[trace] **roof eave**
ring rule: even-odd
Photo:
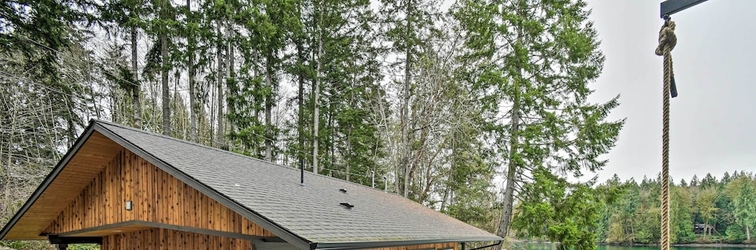
[[[83,133],[76,141],[71,149],[69,149],[62,159],[57,164],[32,194],[23,206],[19,210],[0,231],[0,240],[3,240],[7,234],[23,216],[49,186],[56,177],[60,174],[63,169],[84,144],[91,135],[94,130],[94,120],[92,120]]]
[[[277,236],[300,249],[310,249],[312,243],[306,239],[295,234],[272,221],[244,206],[218,191],[202,183],[185,173],[167,163],[151,154],[98,123],[95,123],[94,129],[123,147],[144,159],[183,182],[199,191],[244,217],[270,231]]]
[[[497,237],[475,237],[473,238],[441,239],[414,240],[394,241],[374,241],[352,242],[339,242],[317,243],[313,243],[310,245],[310,249],[330,250],[355,249],[366,249],[391,247],[430,244],[435,244],[457,242],[498,242],[504,239]]]

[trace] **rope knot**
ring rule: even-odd
[[[676,26],[674,22],[670,20],[664,24],[659,32],[659,43],[655,51],[655,55],[662,56],[664,53],[664,48],[667,47],[669,48],[669,51],[672,51],[676,45],[677,41],[676,34],[675,36],[674,30]]]

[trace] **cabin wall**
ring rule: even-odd
[[[133,153],[123,149],[60,214],[48,227],[44,232],[50,234],[57,234],[128,221],[143,221],[249,235],[271,237],[275,235],[250,221],[174,177]],[[125,210],[125,203],[130,200],[134,204],[131,211]]]
[[[143,249],[182,250],[186,249],[229,250],[251,250],[255,249],[251,241],[244,239],[239,239],[178,231],[166,229],[148,229],[134,232],[111,235],[103,237],[103,241],[100,250],[126,250]],[[376,250],[434,250],[451,249],[458,250],[458,243],[447,243],[416,245],[373,249]]]
[[[117,234],[103,237],[103,241],[100,250],[117,250],[152,249],[175,250],[193,249],[222,250],[252,250],[252,246],[250,240],[223,237],[177,231],[165,229],[150,229],[141,231]]]

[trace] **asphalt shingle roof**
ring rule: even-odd
[[[305,186],[300,186],[300,169],[279,165],[238,154],[114,124],[97,121],[98,124],[167,164],[192,177],[203,184],[219,192],[300,237],[317,243],[343,242],[404,241],[427,240],[461,240],[498,241],[499,237],[397,195],[384,192],[380,190],[309,172],[305,172]],[[341,206],[342,201],[355,205],[350,209]],[[342,187],[347,193],[341,192]]]

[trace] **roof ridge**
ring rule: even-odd
[[[171,140],[182,143],[209,149],[231,155],[245,157],[256,161],[270,164],[286,168],[291,168],[272,162],[265,161],[260,159],[245,155],[236,153],[229,151],[207,146],[201,144],[188,141],[164,135],[146,131],[111,122],[109,122],[98,120],[94,120],[98,123],[103,123],[114,126],[133,131],[154,136],[157,136],[162,138]]]
[[[130,127],[120,124],[113,122],[100,120],[96,119],[92,119],[93,122],[105,124],[136,132],[159,137],[190,145],[197,146],[208,149],[239,157],[241,157],[253,160],[257,162],[263,163],[283,168],[289,170],[298,170],[300,169],[276,163],[237,153],[230,151],[223,150],[192,142],[164,135]],[[368,186],[348,181],[334,177],[320,174],[316,174],[308,171],[303,171],[308,175],[330,179],[361,187],[366,188],[401,197],[405,198],[395,193],[383,192],[381,189]]]

